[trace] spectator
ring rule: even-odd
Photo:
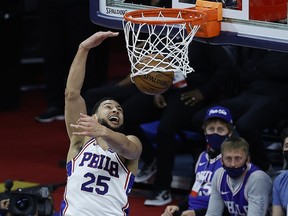
[[[262,133],[265,128],[275,128],[280,121],[287,116],[288,96],[287,97],[288,87],[288,75],[287,71],[288,65],[288,54],[283,52],[278,52],[266,50],[247,48],[243,48],[244,54],[243,61],[243,65],[239,75],[239,93],[234,97],[217,102],[217,105],[224,106],[230,110],[234,118],[236,131],[250,144],[251,161],[264,171],[270,172],[271,165],[262,140]],[[201,125],[201,120],[204,117],[206,108],[196,113],[192,120],[194,128],[193,131],[200,131]]]
[[[208,205],[210,195],[211,191],[211,181],[215,172],[218,168],[222,167],[221,154],[221,145],[224,140],[232,135],[233,127],[232,117],[229,110],[223,107],[219,107],[217,106],[207,110],[205,118],[203,122],[203,130],[208,144],[206,150],[201,153],[197,161],[195,171],[195,175],[196,177],[190,194],[187,200],[178,206],[174,205],[170,205],[166,207],[165,211],[161,216],[168,216],[185,215],[189,214],[197,216],[205,215]]]
[[[45,92],[47,107],[44,112],[35,117],[36,120],[43,123],[50,122],[54,120],[64,120],[64,92],[66,80],[70,65],[77,50],[79,43],[92,34],[97,30],[101,30],[102,28],[93,24],[90,19],[89,12],[89,0],[65,0],[61,1],[55,0],[42,0],[37,2],[39,2],[40,20],[40,24],[42,43],[42,48],[44,60],[44,75],[46,87]],[[86,78],[82,91],[86,90],[99,85],[106,81],[108,62],[108,41],[106,41],[90,53],[87,62],[87,71]],[[96,64],[97,66],[97,71],[101,71],[101,73],[91,73],[96,71]]]
[[[237,67],[235,63],[236,59],[234,52],[237,54],[236,47],[226,46],[215,46],[195,41],[190,44],[189,56],[190,62],[195,71],[187,75],[187,85],[182,88],[175,86],[167,91],[162,95],[151,96],[140,93],[124,103],[123,108],[126,114],[125,116],[126,128],[129,134],[135,134],[141,141],[143,145],[143,153],[140,157],[144,163],[134,182],[140,182],[145,181],[150,178],[157,169],[154,185],[154,189],[150,198],[145,201],[144,205],[152,205],[161,206],[169,203],[172,201],[170,187],[172,180],[172,174],[174,163],[176,144],[175,135],[182,130],[191,128],[191,124],[187,119],[192,118],[195,112],[218,100],[218,98],[228,92],[226,88],[233,78],[234,72]],[[141,124],[161,119],[157,132],[157,149],[153,148],[140,126]],[[155,165],[155,157],[156,159],[156,166]]]
[[[221,150],[223,167],[216,171],[212,181],[212,191],[210,196],[208,208],[206,216],[217,216],[222,215],[225,207],[226,207],[230,215],[243,215],[241,216],[252,215],[264,216],[267,214],[271,196],[272,188],[272,180],[266,173],[258,169],[254,164],[250,163],[249,145],[242,137],[230,137],[222,143]]]
[[[284,168],[286,168],[286,170],[285,170],[277,176],[275,178],[273,184],[273,192],[272,211],[272,216],[286,216],[287,214],[288,200],[288,195],[287,197],[288,191],[288,171],[286,165],[287,167],[288,161],[288,129],[284,129],[282,133],[283,148],[284,164]]]
[[[84,216],[95,215],[95,210],[100,216],[111,215],[128,215],[129,211],[128,194],[131,190],[132,185],[138,169],[138,161],[140,157],[142,149],[141,143],[137,137],[130,135],[126,136],[121,131],[123,124],[123,110],[118,102],[110,98],[105,98],[99,101],[96,105],[92,116],[88,116],[84,100],[81,95],[81,90],[85,77],[85,67],[88,54],[91,49],[98,46],[106,39],[110,37],[116,37],[118,33],[107,31],[109,32],[97,32],[82,42],[79,47],[71,66],[68,77],[65,93],[65,120],[67,132],[70,140],[70,145],[67,156],[67,184],[65,190],[64,200],[61,205],[61,215],[71,215]]]

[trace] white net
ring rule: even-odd
[[[123,19],[123,26],[128,54],[131,65],[131,78],[137,75],[143,75],[155,71],[165,72],[173,70],[174,71],[181,71],[185,77],[189,73],[194,71],[192,67],[189,65],[188,52],[188,47],[193,38],[200,26],[185,22],[180,10],[176,17],[170,17],[166,15],[164,16],[160,11],[157,16],[151,17],[151,14],[145,18],[145,14],[142,14],[141,17],[135,18],[136,22],[133,22]],[[150,20],[157,21],[161,21],[161,24],[149,24]],[[186,27],[190,28],[190,32],[187,32]],[[170,23],[175,21],[175,23]]]

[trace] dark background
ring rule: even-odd
[[[43,65],[44,59],[42,54],[40,24],[38,0],[0,0],[0,48],[0,63],[1,67],[0,71],[1,75],[0,84],[0,111],[2,111],[18,109],[20,105],[20,97],[21,91],[28,90],[34,88],[45,88],[45,80],[43,76]],[[126,50],[124,37],[121,31],[119,37],[109,43],[109,48],[108,70],[101,74],[93,75],[95,76],[89,79],[95,79],[95,87],[108,82],[121,79],[129,73],[130,67]],[[117,71],[115,68],[111,68],[111,60],[117,67]]]

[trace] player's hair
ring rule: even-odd
[[[207,121],[204,121],[202,125],[202,129],[205,130],[208,125],[212,122],[218,121],[226,126],[224,127],[227,127],[228,131],[231,132],[233,131],[234,125],[229,122],[226,121],[220,118],[214,117],[216,118],[212,118],[205,120]]]
[[[222,143],[221,148],[221,154],[223,155],[224,152],[228,150],[228,151],[233,150],[243,150],[245,152],[246,156],[250,156],[249,149],[249,143],[243,138],[238,136],[238,137],[233,136],[228,138]]]
[[[92,111],[93,115],[94,114],[97,112],[99,107],[102,102],[107,100],[111,100],[118,101],[114,99],[116,98],[110,97],[105,97],[101,99],[97,102],[96,103],[93,108]]]

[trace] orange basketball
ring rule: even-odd
[[[133,81],[138,89],[142,92],[146,94],[153,95],[161,94],[168,90],[171,86],[173,84],[174,74],[174,69],[171,65],[170,67],[168,59],[163,62],[159,63],[159,60],[161,60],[165,58],[159,54],[155,57],[154,58],[155,54],[151,54],[141,58],[138,64],[134,65],[139,71],[140,69],[145,70],[143,69],[149,70],[156,66],[158,67],[165,68],[165,71],[152,71],[147,74],[143,75],[137,75],[133,77]],[[153,61],[151,58],[154,57]]]

